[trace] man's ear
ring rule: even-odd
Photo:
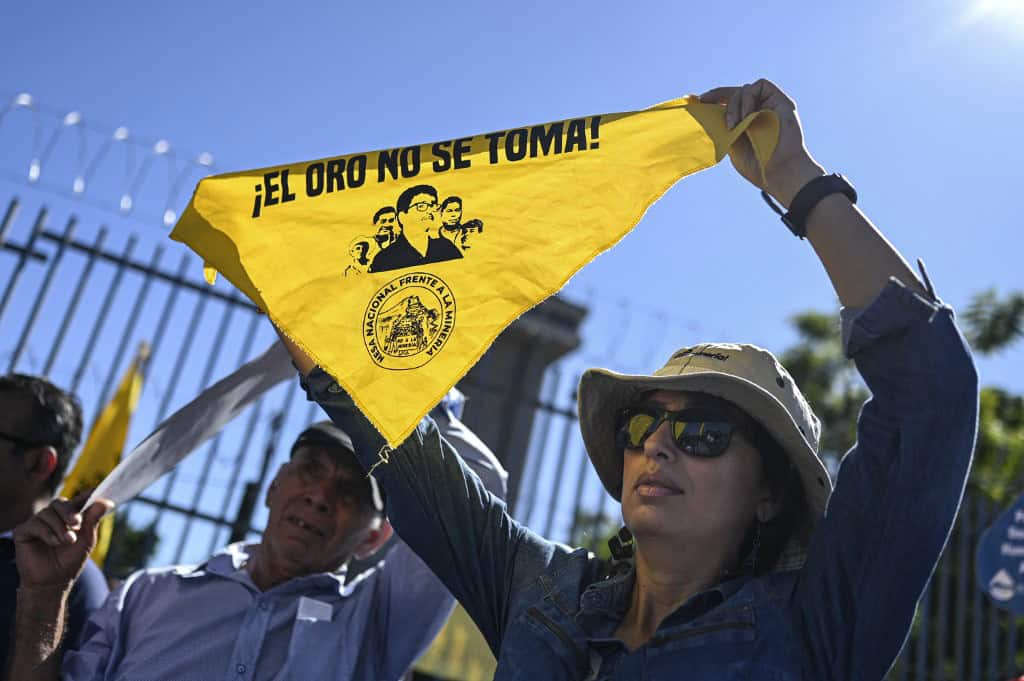
[[[371,529],[366,537],[355,549],[353,553],[356,558],[360,560],[365,559],[383,546],[393,535],[393,528],[387,519],[383,518],[375,529]]]
[[[41,482],[47,481],[56,468],[58,463],[58,458],[56,450],[53,446],[41,446],[30,449],[28,460],[29,468],[28,473],[32,478]]]

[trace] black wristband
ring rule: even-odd
[[[825,197],[834,193],[841,193],[848,197],[852,203],[856,203],[858,197],[856,191],[850,182],[843,176],[838,173],[814,178],[798,191],[791,202],[789,212],[785,212],[775,203],[767,192],[762,190],[761,194],[766,203],[780,216],[782,221],[793,234],[803,240],[806,236],[806,220],[813,208]]]

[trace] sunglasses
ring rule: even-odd
[[[706,410],[694,409],[686,409],[679,411],[668,411],[656,406],[645,405],[625,409],[620,418],[617,434],[617,445],[622,448],[637,449],[641,448],[648,437],[652,434],[666,421],[670,424],[673,439],[678,448],[687,455],[703,458],[712,458],[722,455],[730,444],[732,434],[737,428],[736,424],[722,419]]]

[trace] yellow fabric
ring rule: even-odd
[[[124,449],[131,417],[137,405],[143,385],[142,365],[149,350],[144,346],[126,371],[116,392],[95,423],[71,472],[65,479],[60,495],[69,499],[83,490],[93,488],[108,475],[119,462]],[[99,524],[96,545],[91,554],[92,559],[102,568],[109,547],[113,528],[114,516],[109,514]]]
[[[493,678],[496,668],[496,661],[483,636],[461,605],[457,605],[444,627],[414,666],[415,670],[435,677],[457,681],[487,681]]]
[[[778,138],[778,120],[770,111],[752,115],[731,131],[725,129],[723,108],[683,97],[642,111],[593,116],[422,145],[215,176],[202,180],[170,237],[188,245],[267,313],[274,323],[341,384],[393,447],[403,440],[433,405],[473,366],[500,333],[522,313],[559,290],[575,272],[618,241],[639,221],[646,209],[680,178],[717,163],[741,134],[748,134],[764,165]],[[436,189],[438,203],[450,196],[462,197],[461,229],[447,232],[451,248],[465,234],[468,246],[461,258],[370,273],[355,257],[377,255],[375,213],[383,206],[395,206],[400,192],[423,183]],[[445,215],[421,195],[414,201],[437,217],[431,220],[414,207],[404,214],[405,234],[415,240],[423,237],[423,227],[436,229]]]

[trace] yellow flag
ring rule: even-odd
[[[123,377],[114,396],[97,419],[70,474],[66,477],[60,495],[69,499],[83,490],[94,487],[108,475],[119,462],[124,449],[131,417],[137,405],[142,388],[143,380],[142,368],[148,356],[148,346],[144,343]],[[99,523],[97,543],[91,555],[93,561],[102,567],[108,550],[113,529],[114,515],[108,515]]]
[[[486,681],[493,678],[496,668],[496,661],[484,637],[461,605],[457,604],[444,627],[414,666],[415,670],[441,679],[457,679],[461,681]]]
[[[170,237],[187,244],[206,261],[208,281],[216,269],[268,314],[275,324],[342,385],[390,444],[396,447],[516,317],[559,290],[577,270],[621,239],[639,221],[646,209],[680,178],[717,163],[740,135],[747,134],[763,164],[771,156],[778,138],[778,120],[770,111],[752,115],[731,131],[724,126],[724,107],[700,103],[693,97],[673,100],[647,110],[578,118],[443,141],[209,177],[201,181]]]

